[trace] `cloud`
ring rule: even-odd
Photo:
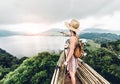
[[[18,24],[6,24],[0,25],[1,30],[2,29],[9,30],[14,32],[27,33],[31,33],[32,34],[42,32],[48,30],[50,26],[45,24],[31,23],[20,23]]]
[[[27,22],[42,23],[40,22],[49,23],[53,23],[62,21],[67,19],[74,18],[74,17],[79,19],[91,16],[97,16],[107,14],[112,14],[116,11],[120,11],[120,1],[118,0],[0,0],[0,7],[1,5],[0,12],[0,24],[11,24]]]
[[[120,23],[119,25],[120,17],[120,12],[115,12],[111,15],[107,14],[109,15],[105,15],[100,17],[91,17],[85,18],[80,20],[81,24],[81,28],[85,29],[86,28],[96,28],[105,29],[113,31],[119,31],[120,34]]]

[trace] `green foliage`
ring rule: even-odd
[[[6,74],[10,72],[10,68],[3,68],[1,65],[0,68],[0,78],[1,80],[4,76]]]
[[[102,47],[104,47],[108,48],[112,50],[114,50],[114,52],[119,51],[120,51],[120,40],[117,40],[117,41],[105,43],[101,44]]]
[[[19,59],[14,56],[10,54],[4,50],[0,48],[0,80],[7,74],[11,71],[12,71],[18,67],[22,62],[22,61],[26,59],[28,57],[24,57],[20,59]]]
[[[113,84],[118,84],[119,81],[120,83],[120,59],[118,58],[118,54],[115,54],[119,52],[120,52],[120,51],[117,50],[120,49],[116,47],[120,44],[119,42],[120,42],[119,40],[117,41],[104,44],[102,44],[101,48],[97,48],[97,50],[93,49],[95,50],[91,49],[91,51],[89,48],[87,50],[88,55],[82,59],[92,67],[99,73],[109,81]],[[107,46],[112,46],[113,48],[112,50]],[[87,46],[90,47],[90,43],[89,46]]]
[[[101,47],[100,44],[96,43],[92,40],[88,40],[88,41],[85,48],[88,50],[90,50],[94,51]]]
[[[2,50],[0,47],[0,64],[2,67],[9,68],[13,65],[17,63],[18,59],[5,51],[6,50]]]
[[[34,56],[23,61],[23,62],[15,71],[11,72],[8,74],[7,75],[7,76],[2,79],[0,83],[5,84],[49,84],[51,80],[55,66],[56,66],[56,63],[59,57],[59,55],[54,53],[53,53],[44,52],[40,53],[36,56]]]
[[[49,83],[50,79],[48,79],[46,80],[47,77],[47,75],[48,74],[46,70],[43,71],[41,71],[37,73],[32,78],[31,82],[32,84],[39,84],[39,83],[44,83],[45,84]],[[46,81],[44,81],[45,79]]]

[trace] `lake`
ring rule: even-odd
[[[0,48],[4,49],[5,50],[11,54],[19,58],[24,57],[22,56],[26,56],[28,57],[36,55],[38,52],[47,51],[54,51],[58,52],[59,50],[63,50],[64,48],[65,41],[69,38],[68,37],[60,36],[10,36],[8,37],[0,37]]]

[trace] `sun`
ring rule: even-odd
[[[47,24],[35,23],[19,23],[21,24],[12,25],[11,28],[12,30],[25,33],[31,34],[35,34],[45,31],[49,29],[49,26]]]

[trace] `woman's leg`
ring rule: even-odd
[[[75,73],[71,71],[69,71],[72,83],[72,84],[76,84],[76,82]]]

